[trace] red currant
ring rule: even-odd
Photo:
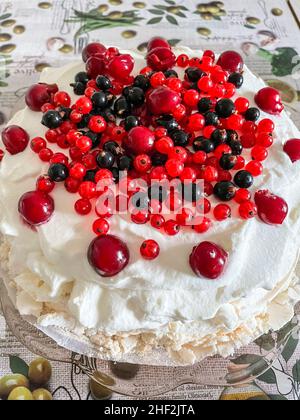
[[[246,165],[246,171],[250,172],[254,177],[260,176],[263,172],[263,165],[258,161],[254,160],[250,162]]]
[[[172,139],[169,137],[162,137],[157,140],[155,144],[155,149],[160,153],[164,154],[168,154],[173,147],[174,147],[174,143]]]
[[[87,136],[82,136],[76,140],[76,147],[83,153],[89,152],[92,148],[92,140]]]
[[[92,101],[88,98],[84,96],[77,100],[77,101],[75,104],[76,111],[81,114],[86,115],[84,114],[89,114],[92,110],[93,106]]]
[[[272,146],[274,142],[274,140],[273,136],[268,133],[261,132],[257,134],[256,144],[262,146],[266,148],[268,148]]]
[[[70,168],[70,172],[69,172],[71,177],[78,180],[82,180],[85,176],[87,171],[85,166],[82,164],[77,162]]]
[[[193,228],[195,231],[196,232],[202,234],[207,232],[212,226],[212,222],[209,218],[205,217],[204,216],[201,220],[201,222],[197,223],[193,226]]]
[[[189,59],[188,55],[184,54],[182,54],[177,57],[176,64],[180,67],[184,68],[188,67],[189,63]]]
[[[204,164],[207,158],[207,154],[203,151],[199,151],[193,154],[193,162],[196,164]]]
[[[165,221],[164,217],[163,216],[158,214],[154,214],[151,218],[151,226],[157,229],[162,229],[164,227]]]
[[[239,213],[242,219],[249,219],[255,217],[257,214],[257,209],[256,204],[250,201],[244,201],[246,202],[242,202],[239,207]]]
[[[144,211],[137,211],[132,214],[131,215],[131,219],[133,223],[143,225],[141,224],[145,224],[150,220],[150,216],[148,212]]]
[[[188,208],[182,208],[180,212],[176,216],[176,222],[181,226],[186,226],[190,225],[194,217],[194,212],[192,209]]]
[[[165,84],[166,80],[167,80],[163,72],[157,72],[152,75],[150,79],[150,83],[153,88],[156,88]]]
[[[199,102],[200,96],[199,92],[196,90],[191,89],[191,90],[186,91],[183,98],[184,104],[192,108],[195,108]]]
[[[275,125],[273,121],[269,119],[262,119],[258,124],[258,131],[261,132],[273,133],[275,128]]]
[[[251,198],[251,194],[249,190],[245,189],[238,189],[234,198],[235,201],[239,204],[244,203],[242,202],[249,201]]]
[[[237,111],[242,114],[246,112],[248,110],[250,103],[248,99],[243,97],[238,97],[235,102],[235,106]]]
[[[213,213],[216,220],[221,221],[225,220],[231,217],[231,209],[228,205],[224,204],[218,204],[214,209]]]
[[[64,183],[66,190],[70,193],[77,193],[80,185],[80,181],[73,178],[67,178]]]
[[[109,222],[107,220],[103,219],[98,219],[94,221],[93,226],[93,230],[95,234],[99,236],[101,235],[105,235],[109,232],[110,226]]]
[[[81,215],[86,215],[90,213],[92,209],[92,207],[91,203],[88,199],[84,198],[78,199],[75,203],[74,207],[76,212]]]
[[[89,181],[85,181],[83,182],[82,182],[79,188],[79,193],[82,198],[91,199],[95,197],[96,195],[96,184],[93,182]]]
[[[212,182],[216,181],[218,178],[218,170],[213,166],[206,166],[203,172],[203,177],[205,181]]]
[[[258,146],[254,146],[251,152],[251,155],[253,159],[258,161],[262,161],[266,160],[268,156],[268,152],[266,148],[262,146],[256,145]]]
[[[57,91],[54,96],[53,101],[56,107],[58,107],[60,106],[68,108],[71,104],[71,99],[70,95],[66,92],[61,91]]]
[[[187,161],[188,157],[188,153],[186,149],[180,146],[177,146],[171,149],[170,150],[168,154],[169,159],[172,159],[179,160],[184,163]]]
[[[36,187],[37,190],[47,193],[50,193],[54,188],[55,187],[55,183],[51,180],[49,176],[45,175],[42,175],[44,176],[40,176],[37,180]]]
[[[95,132],[96,133],[102,133],[106,130],[107,126],[107,124],[104,118],[100,116],[93,116],[90,120],[88,125],[91,131]]]
[[[36,153],[39,153],[42,149],[46,148],[46,142],[43,138],[39,137],[35,137],[37,138],[32,139],[30,145],[31,149]]]
[[[146,242],[145,240],[141,246],[140,251],[140,252],[143,258],[147,260],[153,260],[157,258],[160,252],[160,248],[157,242],[153,240],[146,240]]]
[[[164,226],[164,230],[166,234],[170,236],[174,236],[178,234],[180,230],[180,226],[178,224],[175,220],[169,220],[165,222]]]
[[[140,173],[144,173],[148,172],[151,168],[152,164],[151,160],[149,156],[145,154],[141,155],[139,155],[135,157],[134,162],[134,167],[136,171]]]
[[[40,159],[44,162],[49,162],[53,154],[52,150],[51,150],[48,148],[44,148],[40,150],[39,154],[38,154]]]
[[[237,160],[235,166],[234,165],[234,170],[239,170],[244,168],[245,166],[245,159],[244,157],[239,155],[238,157],[237,155]]]
[[[186,127],[187,131],[192,132],[197,132],[203,129],[205,125],[205,119],[203,115],[198,113],[192,115],[188,118],[188,122]]]
[[[181,160],[173,159],[169,159],[166,163],[165,167],[166,167],[167,172],[170,176],[174,178],[180,176],[184,169],[184,164]]]

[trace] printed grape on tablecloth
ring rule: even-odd
[[[286,107],[291,113],[296,123],[300,126],[300,85],[299,26],[287,2],[283,0],[270,1],[264,0],[245,1],[227,0],[219,2],[184,0],[155,0],[145,1],[123,0],[54,0],[50,1],[29,0],[25,1],[13,0],[0,0],[0,129],[4,127],[19,99],[23,97],[27,87],[38,80],[40,71],[48,67],[60,66],[80,56],[82,50],[89,42],[96,41],[126,49],[135,49],[144,53],[148,40],[155,35],[160,35],[168,39],[173,46],[184,45],[196,49],[213,49],[217,52],[226,49],[238,49],[245,57],[248,65],[270,85],[281,91]],[[300,400],[300,350],[299,337],[292,336],[284,353],[271,369],[256,383],[242,390],[228,388],[224,390],[193,385],[185,385],[161,397],[163,399],[249,399]],[[87,378],[77,367],[53,363],[53,376],[50,387],[56,399],[91,399]],[[4,319],[0,314],[0,376],[9,372],[10,354],[29,362],[35,357],[19,344],[6,327]],[[113,394],[112,399],[122,398]]]

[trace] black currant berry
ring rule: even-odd
[[[133,85],[135,87],[141,88],[143,91],[147,91],[150,86],[150,84],[149,80],[146,76],[142,75],[137,75],[135,79]]]
[[[236,156],[231,154],[223,154],[221,158],[220,159],[219,163],[222,169],[226,170],[230,170],[233,169],[236,164],[237,160]]]
[[[124,96],[120,96],[115,102],[114,107],[114,111],[115,115],[121,118],[125,118],[131,114],[131,107],[130,105]]]
[[[242,154],[243,150],[243,147],[241,143],[242,142],[236,141],[235,140],[228,143],[231,148],[232,152],[233,155],[237,156]]]
[[[62,124],[63,120],[63,119],[58,111],[50,110],[45,113],[42,118],[42,124],[50,129],[55,129],[59,127]]]
[[[98,92],[94,93],[91,99],[94,107],[95,107],[102,110],[102,109],[106,108],[108,104],[108,100],[107,96],[105,92],[101,91],[102,92]]]
[[[140,123],[139,119],[135,116],[131,116],[133,115],[126,117],[125,121],[124,122],[124,127],[127,132],[129,132],[131,129],[136,127],[140,125]]]
[[[228,82],[233,84],[238,89],[242,87],[244,80],[244,78],[242,74],[240,73],[232,73],[229,77]]]
[[[96,81],[97,87],[103,91],[106,91],[112,88],[112,84],[109,78],[108,78],[105,76],[101,75],[97,77]]]
[[[69,171],[65,164],[59,163],[53,163],[55,164],[51,164],[48,170],[48,175],[52,181],[56,182],[60,182],[65,181],[68,176],[69,176]]]
[[[120,145],[116,142],[111,140],[111,141],[106,142],[103,147],[103,150],[111,153],[115,156],[116,156],[120,155],[121,151],[121,149]]]
[[[154,152],[151,157],[152,165],[156,167],[157,166],[164,166],[168,159],[168,156],[164,154],[158,153],[160,152]]]
[[[227,118],[231,116],[235,111],[235,106],[232,100],[228,99],[222,99],[217,102],[215,110],[219,117],[222,118]]]
[[[132,169],[133,165],[133,159],[130,157],[125,155],[120,157],[119,157],[117,161],[117,165],[120,171],[126,171]]]
[[[236,193],[236,189],[235,185],[231,182],[227,181],[222,181],[217,183],[214,187],[214,194],[219,200],[224,201],[229,201],[234,198],[234,197]]]
[[[178,130],[180,129],[173,131],[170,135],[173,141],[175,146],[178,146],[185,147],[188,145],[189,141],[189,134],[182,130]]]
[[[178,127],[178,123],[172,115],[163,115],[156,120],[157,125],[165,128],[169,131],[167,132],[171,132],[177,129]]]
[[[214,143],[215,147],[224,143],[227,141],[227,134],[226,130],[222,129],[217,129],[212,133],[211,137],[211,141]]]
[[[128,93],[127,100],[135,107],[139,107],[143,105],[145,101],[145,94],[143,90],[141,88],[137,87],[134,87],[130,89]]]
[[[185,72],[187,80],[193,83],[196,83],[205,75],[207,74],[203,72],[203,71],[196,67],[189,67]]]
[[[242,171],[237,172],[234,178],[234,182],[239,188],[243,188],[247,189],[251,187],[252,186],[254,181],[253,177],[251,173],[245,170],[240,170]]]
[[[113,165],[115,161],[115,157],[111,152],[103,150],[98,155],[96,159],[97,163],[100,168],[106,169],[110,169]]]
[[[87,84],[89,81],[90,80],[88,74],[85,72],[80,72],[76,74],[75,78],[75,82],[77,83],[81,83],[85,85],[87,85]]]
[[[259,109],[255,107],[252,107],[247,110],[245,114],[245,118],[246,120],[256,122],[260,117],[261,113]]]
[[[201,98],[198,104],[198,109],[200,113],[204,114],[208,112],[213,108],[213,104],[211,100],[212,99],[206,98]]]
[[[205,119],[205,124],[208,126],[217,126],[219,123],[219,119],[217,114],[213,112],[208,112],[204,115]]]
[[[213,142],[203,137],[198,137],[194,140],[193,145],[194,152],[195,151],[203,151],[206,153],[210,153],[214,151],[215,150],[215,146]]]
[[[164,74],[166,78],[178,78],[179,76],[177,72],[174,70],[170,69],[166,71],[165,70]]]

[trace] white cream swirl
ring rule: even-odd
[[[126,216],[114,216],[111,220],[111,232],[126,241],[131,253],[130,265],[117,276],[109,279],[98,276],[88,263],[86,253],[93,236],[91,228],[93,216],[81,217],[72,210],[77,196],[66,193],[63,186],[56,187],[53,193],[56,209],[51,221],[33,232],[20,221],[17,209],[18,198],[25,192],[34,189],[36,178],[48,169],[28,147],[24,152],[14,156],[6,154],[0,166],[0,198],[1,214],[0,229],[9,245],[8,267],[9,277],[17,291],[16,305],[22,314],[35,316],[41,325],[68,328],[89,336],[97,345],[110,337],[137,337],[135,344],[125,345],[124,340],[117,350],[107,344],[108,353],[115,359],[129,351],[137,351],[137,338],[149,333],[149,348],[161,345],[169,350],[172,357],[180,356],[187,362],[194,362],[207,355],[218,353],[226,355],[237,347],[265,332],[271,327],[279,328],[292,317],[294,304],[300,296],[299,284],[293,274],[299,253],[300,162],[292,163],[281,147],[288,138],[300,137],[299,132],[285,112],[279,117],[273,117],[276,127],[276,139],[264,168],[264,175],[258,178],[253,189],[267,188],[286,199],[290,208],[289,216],[281,227],[267,226],[257,219],[242,221],[235,212],[232,219],[215,225],[206,235],[199,235],[189,231],[182,232],[175,238],[164,235],[147,225],[140,226],[130,223]],[[228,269],[216,282],[194,276],[188,262],[192,247],[204,240],[210,240],[222,246],[230,255]],[[69,85],[78,71],[84,69],[82,63],[51,70],[42,75],[42,82],[56,83],[75,98]],[[44,135],[45,130],[40,123],[41,115],[26,108],[14,116],[9,124],[21,125],[32,137]],[[140,259],[139,248],[144,238],[152,238],[159,242],[161,249],[160,257],[152,263]],[[246,68],[244,85],[238,92],[240,96],[246,96],[254,106],[254,93],[266,85]],[[145,64],[142,56],[134,54],[137,70]]]

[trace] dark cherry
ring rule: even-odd
[[[279,91],[271,87],[266,87],[262,89],[256,94],[255,99],[256,103],[261,110],[272,115],[278,115],[283,111],[284,107]]]
[[[111,277],[116,275],[122,271],[128,265],[130,257],[130,253],[128,248],[126,244],[119,238],[115,236],[111,235],[102,235],[93,240],[89,247],[88,252],[88,260],[93,269],[102,277]]]
[[[179,94],[172,90],[167,87],[163,86],[153,90],[148,97],[147,102],[150,112],[155,115],[172,114],[174,110],[181,102],[181,98]]]
[[[28,144],[29,140],[29,136],[27,132],[22,128],[18,126],[14,125],[11,125],[6,128],[2,131],[1,138],[2,136],[2,141],[6,149],[10,154],[14,155],[24,151],[26,148]]]
[[[85,63],[87,62],[90,57],[97,55],[103,55],[105,54],[107,50],[105,46],[103,44],[99,43],[90,43],[83,49],[82,54],[82,58]]]
[[[255,193],[255,203],[257,207],[258,211],[258,215],[262,221],[267,224],[274,225],[282,225],[287,216],[289,208],[287,202],[282,198],[278,196],[273,194],[267,190],[261,190]]]
[[[190,256],[190,265],[195,274],[199,277],[205,277],[209,279],[214,280],[220,277],[223,273],[226,267],[228,260],[228,253],[221,247],[213,243],[209,242],[203,242],[196,246],[193,250],[192,254]]]
[[[54,201],[51,196],[43,192],[39,191],[31,191],[22,195],[19,201],[18,206],[18,210],[23,219],[31,226],[38,226],[45,223],[49,221],[54,211]]]
[[[25,101],[27,105],[32,111],[36,112],[40,112],[43,105],[47,103],[51,102],[53,95],[59,90],[57,84],[49,85],[44,83],[40,83],[32,86],[27,90],[25,97]]]
[[[126,151],[134,155],[147,154],[152,152],[154,146],[155,140],[155,136],[153,132],[145,127],[139,126],[134,128],[129,132],[127,137],[123,140],[123,145]]]
[[[162,47],[158,47],[153,49],[147,54],[147,63],[153,70],[158,71],[165,71],[175,66],[176,62],[176,57],[175,55],[170,48]]]
[[[290,139],[285,143],[284,148],[283,147],[285,153],[289,156],[292,162],[296,162],[296,161],[300,160],[300,139]]]

